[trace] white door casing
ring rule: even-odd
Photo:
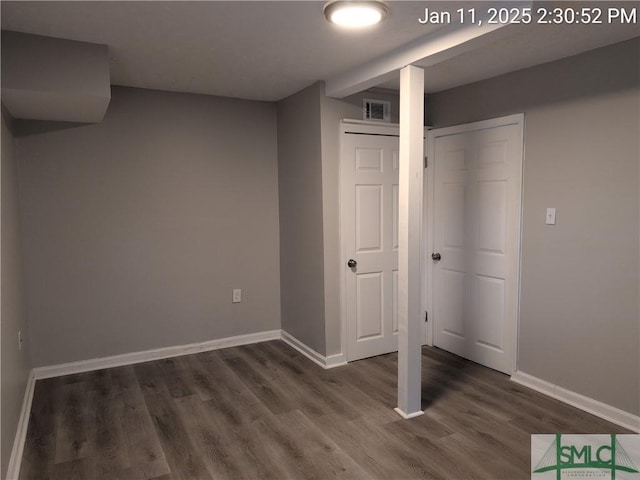
[[[373,134],[362,134],[363,126],[351,129],[346,128],[341,138],[341,232],[344,248],[343,279],[347,345],[347,360],[351,361],[371,356],[397,351],[397,281],[398,259],[398,169],[399,165],[397,127],[371,127],[363,129],[378,132]],[[348,260],[356,261],[358,266],[351,268],[347,265]]]
[[[428,276],[433,287],[429,294],[433,321],[431,338],[436,346],[508,374],[515,372],[516,336],[518,311],[523,138],[523,115],[515,115],[492,120],[431,131],[429,135],[431,167],[432,202],[427,201],[431,231],[430,250],[441,255],[441,261],[426,260],[432,265]]]

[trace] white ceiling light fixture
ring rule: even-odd
[[[390,10],[386,3],[380,0],[331,0],[324,6],[324,13],[328,21],[337,25],[350,28],[361,28],[374,25],[385,19],[389,14]]]

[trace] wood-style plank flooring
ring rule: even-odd
[[[434,348],[423,348],[423,416],[404,421],[395,413],[397,358],[396,353],[359,361],[325,371],[279,340],[263,343],[37,381],[21,470],[20,480],[255,479],[465,479],[513,480],[530,478],[530,435],[534,433],[628,433],[624,429],[511,382],[506,376]]]

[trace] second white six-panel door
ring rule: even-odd
[[[440,135],[434,131],[434,211],[433,253],[440,253],[441,260],[433,260],[433,273],[434,345],[505,373],[512,373],[517,305],[517,286],[522,150],[521,124],[517,123],[456,133],[450,129]]]

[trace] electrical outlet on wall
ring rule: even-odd
[[[232,303],[240,303],[241,301],[241,296],[242,292],[241,289],[233,289],[232,299]]]
[[[20,329],[18,332],[18,346],[19,350],[22,350],[23,342],[22,333]]]

